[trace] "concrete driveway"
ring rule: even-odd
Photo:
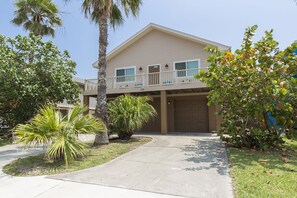
[[[231,179],[228,173],[228,166],[226,152],[224,146],[218,138],[209,134],[190,135],[170,135],[166,136],[156,135],[153,136],[153,141],[104,165],[76,172],[52,176],[48,178],[67,181],[111,187],[163,194],[164,195],[171,195],[185,197],[233,197]]]
[[[11,161],[16,159],[34,155],[35,155],[45,151],[42,147],[36,148],[30,148],[25,150],[18,145],[9,145],[0,147],[0,197],[7,198],[61,198],[59,197],[68,198],[86,198],[93,197],[116,198],[120,197],[135,198],[176,198],[176,196],[147,192],[105,186],[80,183],[51,179],[45,176],[29,177],[16,177],[8,175],[2,172],[2,167]]]

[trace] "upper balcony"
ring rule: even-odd
[[[200,70],[207,70],[207,68],[201,68],[197,69],[192,69],[180,70],[168,71],[154,72],[153,70],[149,73],[145,73],[132,75],[109,77],[106,78],[107,88],[107,94],[133,93],[138,92],[158,91],[163,90],[189,89],[198,88],[202,88],[206,87],[205,83],[200,82],[199,80],[194,77]],[[85,85],[85,90],[84,95],[97,95],[97,79],[87,79]]]

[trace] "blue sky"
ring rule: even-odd
[[[127,18],[125,24],[115,30],[110,30],[109,35],[109,44],[108,51],[114,48],[128,38],[151,22],[155,23],[204,38],[232,46],[233,51],[240,46],[245,28],[252,25],[257,24],[259,27],[255,40],[259,39],[263,34],[265,30],[274,29],[274,34],[277,41],[279,41],[281,49],[285,47],[297,40],[297,6],[294,0],[187,0],[143,0],[140,14],[137,19]],[[69,50],[71,57],[77,64],[77,76],[84,78],[95,78],[97,75],[97,70],[92,68],[91,64],[97,59],[98,53],[98,27],[87,19],[85,19],[80,7],[82,0],[73,0],[66,5],[62,0],[53,0],[59,7],[62,13],[63,27],[57,29],[56,33],[56,37],[52,39],[48,37],[44,40],[52,40],[58,46],[60,50]],[[15,26],[9,22],[13,17],[14,6],[12,0],[0,0],[0,34],[13,37],[19,34],[24,35],[29,34],[20,27]]]

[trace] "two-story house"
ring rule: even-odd
[[[207,46],[211,46],[216,47],[222,50],[229,50],[231,47],[215,42],[211,41],[154,24],[150,24],[113,50],[107,56],[107,96],[109,101],[122,94],[130,94],[139,96],[146,95],[152,98],[152,104],[159,115],[152,120],[139,131],[146,132],[160,132],[163,134],[170,132],[211,132],[217,130],[219,126],[219,119],[215,114],[217,107],[213,106],[207,106],[207,96],[209,89],[206,85],[193,77],[201,70],[206,70],[208,66],[207,58],[210,54],[203,49]],[[86,101],[89,101],[89,97],[97,97],[97,79],[91,79],[86,82],[84,95]],[[97,62],[92,65],[97,68]]]

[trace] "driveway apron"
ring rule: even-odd
[[[187,197],[233,197],[231,179],[228,172],[228,163],[226,153],[225,146],[216,136],[209,134],[200,134],[180,135],[176,134],[164,136],[158,135],[153,135],[153,141],[110,162],[103,165],[76,172],[51,176],[48,178],[77,182],[93,184],[129,189]]]

